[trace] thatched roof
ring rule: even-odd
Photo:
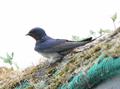
[[[101,37],[92,42],[78,48],[77,48],[71,52],[71,53],[64,57],[64,59],[60,62],[53,66],[49,67],[47,63],[42,63],[36,66],[30,67],[24,70],[25,71],[19,71],[21,72],[11,70],[6,68],[0,68],[0,89],[45,89],[55,89],[59,88],[66,89],[73,89],[74,86],[74,89],[93,89],[94,86],[96,86],[101,83],[101,81],[107,80],[110,77],[115,76],[115,74],[117,74],[118,74],[119,68],[120,67],[118,61],[119,63],[120,51],[120,27],[113,32],[112,33]],[[112,65],[112,63],[116,63],[116,65]],[[99,76],[102,75],[102,77],[96,77]],[[109,67],[110,65],[114,67]],[[114,74],[113,73],[114,71],[116,73]],[[115,61],[113,60],[116,59]],[[104,64],[104,68],[103,66]]]

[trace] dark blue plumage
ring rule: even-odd
[[[91,40],[92,42],[92,38],[91,37],[81,41],[71,41],[63,39],[54,39],[48,36],[47,35],[43,29],[41,28],[37,28],[39,27],[35,28],[34,28],[28,32],[30,33],[26,34],[32,37],[36,40],[35,50],[39,53],[43,55],[45,57],[50,59],[48,60],[52,63],[53,63],[63,58],[66,54],[70,53],[70,51],[79,46],[81,46],[85,45],[85,44],[90,42]]]

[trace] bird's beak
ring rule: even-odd
[[[24,36],[29,36],[31,34],[28,33]]]

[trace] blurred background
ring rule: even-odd
[[[72,36],[77,36],[81,38],[85,38],[90,36],[90,31],[96,32],[100,30],[101,29],[105,29],[114,30],[115,26],[114,25],[115,23],[116,27],[118,27],[120,23],[120,7],[119,5],[120,1],[118,0],[1,0],[0,3],[0,56],[2,57],[6,57],[7,52],[9,57],[13,51],[14,55],[13,60],[20,68],[21,69],[23,69],[29,66],[38,64],[42,61],[41,55],[34,51],[34,48],[35,40],[30,37],[24,35],[27,34],[29,30],[35,27],[40,27],[44,29],[48,35],[54,38],[59,38],[72,40]],[[5,63],[1,57],[0,62],[0,66],[8,66],[9,68],[9,64]],[[115,22],[114,24],[112,20],[111,18],[116,12],[117,14],[117,18]]]

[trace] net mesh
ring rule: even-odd
[[[108,79],[109,78],[118,74],[120,74],[120,57],[114,57],[116,58],[110,57],[106,57],[102,54],[97,60],[98,60],[97,63],[94,64],[87,72],[88,73],[81,72],[77,75],[68,83],[61,86],[60,89],[91,89],[95,86],[96,86],[101,82],[104,80]]]

